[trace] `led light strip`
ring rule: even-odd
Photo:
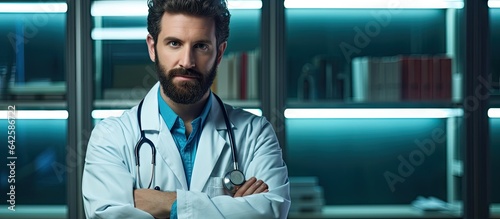
[[[68,111],[64,110],[20,110],[12,111],[0,110],[0,119],[67,119],[68,117]],[[13,112],[15,112],[15,116],[10,115]]]
[[[464,4],[462,0],[351,0],[347,1],[341,0],[306,0],[308,1],[300,0],[285,0],[284,4],[286,8],[344,8],[363,9],[361,8],[370,9],[376,8],[399,9],[437,9],[456,8],[458,9],[463,8]]]
[[[145,1],[93,1],[91,8],[91,15],[94,16],[148,16],[148,7]]]
[[[0,13],[66,13],[67,11],[67,4],[65,3],[0,3]]]
[[[93,110],[91,115],[93,119],[103,119],[109,117],[118,117],[122,115],[125,110]],[[253,109],[247,108],[249,109],[243,109],[253,114],[258,116],[262,116],[262,111],[259,109]]]
[[[148,34],[147,27],[137,27],[135,28],[95,28],[92,30],[91,37],[94,40],[146,40],[146,38]]]
[[[489,8],[500,8],[500,0],[489,0],[488,3]]]
[[[106,1],[93,1],[91,9],[91,15],[96,17],[99,16],[148,16],[148,7],[145,1]],[[259,0],[229,0],[227,5],[229,9],[258,9],[262,8],[262,2]]]
[[[262,7],[262,1],[260,0],[228,0],[227,7],[228,5],[228,9],[261,9]]]
[[[491,108],[488,110],[488,114],[489,118],[500,118],[500,108]]]
[[[408,108],[404,109],[386,108],[372,108],[368,109],[364,108],[363,109],[359,108],[345,108],[341,109],[285,109],[285,118],[446,118],[459,116],[463,115],[463,109],[454,109],[424,108]]]

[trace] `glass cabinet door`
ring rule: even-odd
[[[289,0],[284,2],[286,7],[288,92],[289,103],[298,102],[428,102],[451,102],[452,81],[456,52],[455,38],[457,26],[455,14],[464,6],[462,2],[440,1],[427,5],[414,3],[410,1],[401,1],[397,4],[387,1],[374,2],[357,0],[350,4],[333,1],[311,1]]]
[[[0,139],[2,163],[0,170],[0,190],[3,191],[0,215],[6,218],[31,218],[38,217],[65,218],[67,202],[66,179],[67,171],[71,169],[66,164],[67,126],[68,111],[66,105],[66,76],[65,63],[67,59],[65,55],[66,45],[66,18],[67,6],[65,1],[11,1],[1,0],[0,5],[0,71]]]
[[[154,63],[149,58],[146,42],[147,30],[147,1],[107,1],[95,0],[92,4],[92,14],[93,22],[92,37],[94,44],[95,74],[95,84],[96,94],[95,99],[96,117],[100,118],[108,116],[105,110],[116,109],[126,109],[137,104],[157,81],[157,75]],[[216,93],[224,100],[234,105],[247,108],[259,114],[258,86],[257,82],[259,77],[260,35],[261,1],[231,0],[227,2],[231,13],[230,34],[226,51],[222,61],[218,67],[217,76],[211,90]]]
[[[457,159],[461,141],[459,132],[463,111],[458,105],[462,99],[461,47],[463,23],[461,19],[464,5],[462,1],[356,1],[285,0],[287,98],[285,115],[287,154],[291,184],[292,202],[291,217],[298,218],[309,215],[349,216],[359,218],[380,214],[414,218],[430,216],[421,213],[429,209],[429,203],[435,204],[433,210],[445,211],[444,215],[460,216],[458,174],[461,168]],[[315,199],[314,203],[301,200],[305,180],[314,189]]]
[[[93,26],[91,34],[94,46],[95,76],[95,97],[97,105],[108,103],[113,100],[113,103],[119,105],[113,107],[119,107],[123,102],[134,101],[133,105],[144,97],[145,93],[156,83],[155,79],[156,75],[153,63],[150,61],[146,44],[147,28],[147,1],[93,1],[91,11]]]
[[[64,87],[65,77],[64,67],[65,61],[64,53],[65,51],[65,16],[66,6],[64,2],[42,3],[25,3],[18,1],[8,2],[4,1],[0,1],[1,6],[0,11],[1,18],[0,31],[3,37],[0,43],[1,52],[0,55],[0,77],[2,81],[0,92],[2,99],[34,101],[39,100],[64,100],[65,86]]]

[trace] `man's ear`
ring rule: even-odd
[[[224,52],[226,49],[227,45],[227,41],[226,41],[222,43],[221,43],[218,48],[217,64],[220,64],[220,62],[222,59]]]
[[[148,50],[150,58],[154,63],[156,59],[155,58],[155,42],[153,38],[149,33],[146,40],[147,44]]]

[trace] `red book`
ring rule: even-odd
[[[402,69],[403,75],[403,87],[402,85],[403,91],[403,99],[410,101],[420,100],[421,94],[420,95],[421,89],[421,76],[422,62],[420,57],[414,56],[409,56],[403,59]]]
[[[421,95],[422,79],[421,81],[422,75],[422,61],[421,57],[415,57],[414,61],[413,72],[413,78],[411,86],[411,91],[410,91],[412,99],[413,100],[420,100],[422,99]]]
[[[432,70],[433,65],[432,58],[427,56],[423,56],[421,59],[421,74],[420,81],[421,79],[420,90],[420,96],[421,100],[428,100],[432,99],[431,92],[431,76],[433,71]]]
[[[451,62],[451,58],[445,57],[444,57],[440,59],[441,78],[442,88],[442,92],[441,99],[444,100],[451,100],[451,78],[452,80],[451,73],[451,67],[452,69]]]
[[[431,79],[431,80],[432,100],[441,100],[442,98],[442,94],[443,90],[442,86],[441,75],[440,63],[441,57],[437,56],[436,56],[432,58],[433,66],[433,73]]]
[[[400,60],[401,66],[401,96],[402,100],[410,100],[410,72],[410,62],[412,62],[412,60],[407,56],[401,56]]]

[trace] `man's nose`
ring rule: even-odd
[[[181,55],[179,63],[180,67],[187,69],[189,69],[195,67],[195,62],[194,55],[192,49],[188,48],[186,48]]]

